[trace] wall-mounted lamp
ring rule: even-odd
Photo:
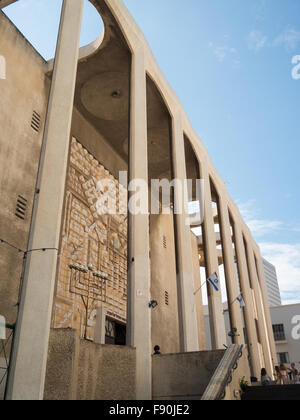
[[[228,336],[232,338],[234,337],[238,337],[241,335],[236,333],[238,332],[237,328],[233,328],[228,334]]]
[[[153,309],[157,307],[158,306],[158,302],[156,300],[152,300],[149,304],[149,308],[152,308]]]

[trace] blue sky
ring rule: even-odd
[[[276,265],[284,303],[300,302],[300,207],[299,190],[300,168],[299,164],[300,144],[300,81],[292,78],[292,57],[300,54],[300,1],[294,0],[125,0],[125,4],[143,31],[160,66],[175,91],[181,100],[189,118],[205,144],[217,169],[227,184],[230,194],[240,207],[242,213],[267,259]],[[61,0],[20,0],[16,4],[4,9],[7,14],[44,57],[48,59],[54,55]],[[92,6],[86,0],[81,45],[87,44],[97,37],[102,28],[102,22]]]

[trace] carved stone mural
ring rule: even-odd
[[[76,139],[72,140],[66,190],[64,218],[62,232],[61,252],[59,265],[53,324],[53,328],[73,328],[79,331],[82,337],[93,341],[96,311],[100,305],[104,305],[110,318],[125,323],[126,319],[127,277],[127,197],[126,190]],[[116,187],[116,200],[117,208],[123,209],[123,214],[102,215],[97,210],[97,203],[104,193],[98,186],[99,181],[107,179]]]

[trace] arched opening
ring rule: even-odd
[[[185,148],[185,158],[187,174],[187,178],[190,186],[189,191],[189,213],[195,216],[191,216],[190,223],[192,245],[194,281],[194,292],[197,314],[198,335],[199,349],[202,350],[206,350],[208,341],[209,333],[205,320],[205,316],[207,312],[205,305],[207,304],[206,291],[206,280],[210,274],[207,274],[203,238],[203,196],[204,190],[201,181],[199,162],[193,147],[188,137],[185,134],[184,138]]]
[[[176,353],[180,351],[179,334],[178,301],[176,271],[176,239],[174,229],[174,192],[169,183],[173,180],[172,155],[172,139],[171,116],[158,89],[152,80],[148,75],[147,80],[147,111],[148,143],[149,187],[151,191],[150,235],[151,275],[151,297],[157,301],[159,305],[151,313],[152,332],[151,330],[152,346],[159,345],[163,353]],[[157,183],[165,184],[165,189],[158,187]]]
[[[62,0],[52,0],[45,6],[45,2],[33,0],[19,0],[5,8],[3,11],[23,35],[32,45],[41,56],[47,61],[54,57],[59,27],[61,9],[62,7]],[[103,20],[91,1],[85,0],[83,13],[80,48],[90,44],[96,40],[102,32],[104,28]]]

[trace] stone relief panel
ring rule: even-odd
[[[127,278],[127,196],[126,189],[73,137],[71,146],[69,167],[67,180],[61,248],[53,321],[53,328],[73,328],[79,331],[81,338],[93,340],[97,307],[104,305],[109,317],[117,321],[126,322]],[[97,210],[97,203],[105,191],[97,188],[98,182],[105,179],[109,179],[116,189],[116,200],[117,209],[122,209],[124,214],[101,215]]]

